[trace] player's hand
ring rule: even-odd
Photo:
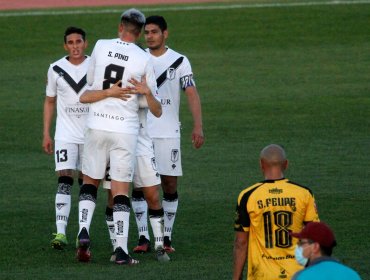
[[[107,89],[106,90],[107,96],[109,97],[113,97],[121,99],[125,101],[127,101],[130,97],[131,99],[130,91],[132,91],[128,88],[123,88],[121,87],[122,81],[120,80],[119,79],[111,88]]]
[[[145,75],[140,82],[134,78],[131,78],[131,79],[127,81],[133,85],[133,87],[128,87],[131,89],[131,93],[134,94],[142,94],[147,96],[152,94],[151,91],[146,82],[146,80]]]
[[[202,128],[194,128],[192,134],[192,143],[194,148],[199,149],[204,143],[204,136]]]
[[[45,153],[49,154],[53,154],[53,142],[50,136],[44,136],[43,141],[43,142],[42,146]]]

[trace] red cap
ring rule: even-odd
[[[291,233],[292,236],[301,239],[308,239],[318,243],[323,247],[330,248],[334,247],[336,244],[335,237],[333,232],[329,227],[329,226],[322,222],[310,222],[303,228],[301,232],[297,233]]]

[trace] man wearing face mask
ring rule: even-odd
[[[336,245],[335,237],[331,229],[325,223],[319,222],[311,222],[306,225],[300,233],[290,233],[294,237],[299,238],[296,248],[295,253],[296,260],[300,265],[305,266],[305,269],[298,272],[293,276],[292,280],[300,280],[313,279],[318,280],[322,279],[329,280],[359,280],[361,279],[357,273],[352,269],[342,264],[337,260],[331,257],[333,249]]]
[[[310,190],[285,178],[284,173],[288,165],[288,161],[284,150],[280,145],[272,144],[265,147],[260,154],[260,166],[264,176],[264,180],[245,189],[240,193],[237,202],[235,225],[234,223],[235,237],[233,253],[234,257],[234,263],[233,280],[242,279],[243,271],[246,261],[248,262],[247,280],[274,280],[278,279],[289,280],[295,273],[303,268],[295,261],[294,254],[295,246],[297,241],[289,233],[301,231],[305,223],[319,220],[318,214],[316,210],[314,196]]]

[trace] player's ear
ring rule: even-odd
[[[120,35],[123,31],[123,25],[121,22],[118,27],[118,31]]]
[[[283,170],[286,170],[287,169],[289,164],[288,161],[289,160],[285,160],[282,164]]]
[[[68,51],[68,48],[66,43],[63,44],[65,51]]]
[[[87,38],[84,42],[84,48],[86,49],[88,46],[88,42]]]
[[[167,39],[169,34],[168,31],[169,30],[164,30],[163,33],[165,39]]]
[[[260,159],[259,163],[260,161],[260,167],[263,172],[265,169],[265,165],[263,159]]]

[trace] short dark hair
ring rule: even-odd
[[[154,24],[158,26],[161,30],[162,32],[166,30],[167,30],[167,25],[166,21],[162,16],[154,15],[155,16],[150,16],[146,18],[146,20],[145,25],[150,24]]]
[[[68,27],[65,31],[64,36],[64,43],[66,43],[66,37],[71,34],[76,33],[81,35],[84,41],[85,41],[86,36],[86,32],[82,29],[77,27],[70,26],[72,27]]]

